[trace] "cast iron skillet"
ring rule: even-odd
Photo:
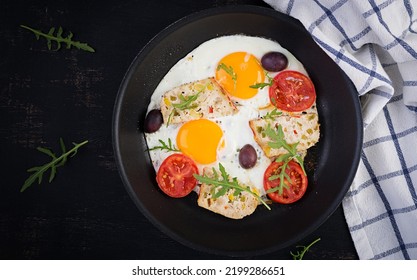
[[[288,246],[302,239],[321,225],[338,207],[352,181],[358,165],[362,141],[362,127],[360,107],[356,91],[350,81],[338,67],[314,42],[308,33],[298,21],[271,9],[252,6],[230,6],[207,10],[185,17],[162,31],[145,46],[134,60],[121,84],[115,105],[113,123],[113,137],[115,154],[118,167],[127,191],[139,209],[160,230],[174,239],[190,247],[207,252],[232,256],[247,256],[268,253]],[[150,97],[160,80],[175,63],[193,49],[205,41],[219,36],[232,34],[243,34],[268,38],[276,41],[291,52],[303,63],[316,87],[318,108],[321,125],[321,140],[309,153],[307,162],[309,183],[307,192],[301,200],[291,205],[283,205],[273,204],[271,212],[260,205],[252,215],[240,220],[231,220],[197,206],[197,196],[194,192],[184,199],[174,199],[162,194],[155,181],[155,172],[150,162],[142,127]]]

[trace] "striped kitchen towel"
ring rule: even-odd
[[[356,88],[361,101],[364,127],[365,127],[363,148],[357,174],[343,202],[343,208],[350,232],[360,259],[417,259],[417,27],[417,0],[264,0],[277,10],[300,20],[316,42],[341,68],[350,77]]]

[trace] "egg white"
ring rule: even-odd
[[[219,125],[223,132],[224,147],[219,146],[217,154],[217,161],[208,165],[196,164],[201,175],[204,167],[218,167],[220,162],[232,178],[236,176],[241,183],[257,188],[261,194],[265,194],[263,187],[263,174],[271,162],[265,155],[254,139],[253,134],[249,126],[249,120],[262,116],[261,108],[269,104],[268,87],[259,90],[256,96],[247,100],[231,97],[232,101],[238,106],[239,112],[232,116],[210,119]],[[217,38],[207,41],[199,46],[174,65],[161,81],[152,95],[148,111],[158,108],[162,97],[165,92],[183,84],[214,76],[218,62],[225,56],[231,53],[242,51],[252,54],[260,61],[263,55],[272,51],[279,51],[288,57],[288,66],[285,70],[294,70],[307,74],[303,66],[290,52],[283,48],[276,42],[264,38],[241,35],[232,35]],[[167,143],[169,138],[177,148],[176,139],[181,124],[169,125],[163,124],[157,132],[146,134],[147,143],[149,148],[160,146],[160,139]],[[258,157],[257,163],[253,168],[245,169],[240,166],[238,157],[240,148],[247,144],[252,145],[256,150]],[[174,152],[157,149],[149,152],[154,167],[157,171],[163,160]],[[277,74],[268,72],[269,77],[273,77]]]

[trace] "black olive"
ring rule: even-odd
[[[282,70],[286,68],[288,64],[288,60],[286,56],[283,54],[279,52],[270,52],[266,54],[261,58],[261,62],[262,66],[265,70],[273,72],[277,72]]]
[[[257,154],[255,149],[252,145],[248,144],[245,144],[241,149],[239,153],[239,163],[242,167],[243,168],[247,169],[251,168],[256,165],[257,159]]]
[[[161,111],[157,109],[152,109],[147,115],[144,122],[144,131],[148,133],[152,133],[158,131],[161,126],[163,122],[163,119]]]

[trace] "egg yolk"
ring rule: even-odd
[[[223,57],[217,65],[215,76],[216,80],[222,87],[226,91],[231,95],[243,99],[248,99],[253,97],[258,93],[258,89],[249,87],[256,84],[263,83],[265,78],[264,72],[258,60],[251,54],[244,52],[235,52]]]
[[[177,140],[176,138],[177,145],[182,152],[187,155],[200,164],[208,164],[216,161],[218,147],[224,145],[222,141],[223,133],[220,127],[215,123],[206,119],[199,119],[197,120],[190,121],[181,126],[177,135]]]

